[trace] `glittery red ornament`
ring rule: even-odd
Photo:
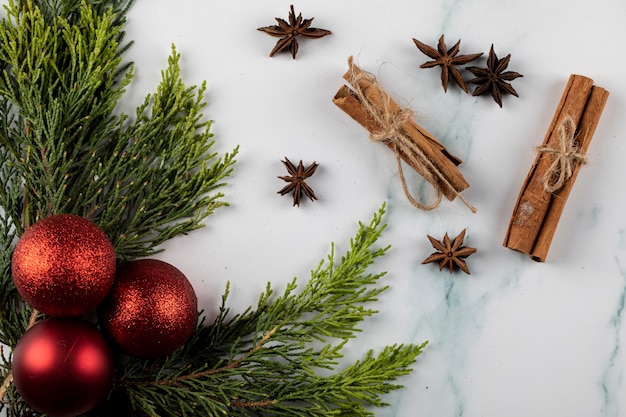
[[[154,358],[168,355],[184,344],[194,330],[197,319],[197,297],[191,284],[181,271],[168,263],[152,259],[143,259],[126,263],[118,268],[114,286],[99,310],[101,326],[122,351],[132,356]]]
[[[106,397],[112,383],[114,372],[114,364],[111,349],[104,337],[96,328],[85,322],[78,319],[62,319],[50,318],[37,323],[22,336],[15,348],[13,354],[12,371],[15,387],[24,400],[35,410],[53,417],[75,417],[90,410]]]
[[[48,217],[34,224],[26,230],[16,245],[12,259],[12,272],[14,281],[18,291],[29,304],[41,312],[54,317],[69,317],[78,316],[94,309],[107,295],[114,281],[116,262],[114,248],[102,230],[93,223],[79,216],[64,214]]]

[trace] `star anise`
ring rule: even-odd
[[[258,28],[257,30],[262,31],[274,37],[280,37],[272,51],[270,53],[270,57],[277,53],[289,48],[289,49],[294,60],[298,51],[298,45],[297,36],[316,39],[331,34],[331,31],[323,29],[315,28],[310,27],[314,19],[303,19],[301,13],[296,17],[293,5],[290,5],[289,22],[279,18],[275,18],[278,24],[270,26]]]
[[[317,200],[314,190],[305,182],[305,179],[313,175],[319,165],[315,161],[305,169],[301,159],[297,167],[287,158],[285,156],[285,160],[280,162],[283,163],[290,175],[288,176],[279,176],[279,178],[289,183],[278,192],[279,194],[284,195],[293,192],[293,206],[300,206],[300,202],[303,195],[307,197],[312,201]]]
[[[468,93],[467,87],[460,72],[456,67],[458,65],[464,65],[474,60],[483,55],[483,53],[479,53],[466,55],[457,55],[460,47],[460,40],[452,47],[448,51],[444,39],[444,35],[440,36],[438,44],[438,51],[414,38],[413,40],[419,50],[426,55],[435,60],[429,61],[421,65],[420,68],[431,68],[437,66],[442,66],[441,79],[444,91],[447,92],[448,83],[450,76],[459,86],[464,92]]]
[[[470,274],[469,268],[463,259],[466,258],[478,250],[474,248],[462,246],[466,230],[465,228],[451,243],[448,233],[446,233],[442,242],[428,235],[427,236],[433,246],[437,251],[433,253],[424,260],[421,264],[426,264],[434,262],[439,262],[439,267],[440,271],[447,266],[452,274],[455,267],[457,267],[467,274]]]
[[[485,94],[490,92],[497,104],[502,108],[502,94],[510,94],[518,97],[516,90],[507,82],[524,76],[514,71],[504,71],[508,66],[511,56],[509,53],[504,59],[498,59],[492,44],[490,50],[486,68],[470,67],[466,69],[473,73],[476,78],[469,80],[468,83],[477,85],[472,95],[477,96]]]

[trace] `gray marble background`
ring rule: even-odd
[[[205,229],[169,242],[160,258],[175,264],[194,282],[204,310],[214,312],[227,280],[232,283],[231,302],[234,310],[254,303],[268,280],[279,288],[296,275],[303,281],[335,242],[341,254],[360,221],[366,221],[386,201],[388,228],[379,242],[393,247],[374,268],[388,273],[383,282],[391,286],[377,305],[381,312],[363,325],[363,334],[346,348],[346,361],[358,360],[368,348],[378,349],[390,343],[431,341],[410,375],[400,381],[406,387],[385,397],[391,406],[377,411],[377,416],[480,417],[578,416],[626,416],[624,303],[626,298],[626,189],[624,94],[626,3],[622,0],[468,0],[302,1],[293,5],[306,18],[315,17],[314,26],[334,31],[332,36],[303,42],[295,62],[287,53],[268,58],[276,39],[255,30],[274,23],[274,17],[287,18],[289,1],[138,0],[128,16],[127,37],[136,41],[127,56],[136,62],[136,77],[120,110],[130,112],[156,86],[173,42],[182,55],[183,75],[188,85],[207,81],[208,117],[214,120],[213,130],[220,153],[241,145],[238,163],[225,191],[231,205],[209,218]],[[568,78],[571,73],[586,75],[611,94],[588,154],[589,164],[581,170],[560,222],[546,263],[540,264],[501,245],[521,184],[547,129]],[[331,103],[351,54],[364,70],[374,73],[387,92],[415,112],[415,120],[464,161],[460,168],[471,187],[463,194],[479,211],[473,215],[460,201],[444,202],[436,211],[421,212],[405,201],[393,156],[386,147],[369,142],[366,131]],[[499,57],[512,54],[509,68],[525,75],[512,83],[521,97],[505,96],[502,110],[488,97],[473,97],[452,86],[444,95],[437,70],[418,69],[428,58],[416,49],[412,37],[434,46],[442,32],[450,45],[462,38],[461,53],[487,52],[492,42]],[[467,227],[466,243],[479,249],[467,260],[473,275],[441,273],[435,265],[420,265],[432,250],[426,236],[455,235]],[[280,161],[283,157],[321,165],[310,181],[320,200],[292,208],[290,198],[275,194],[284,184],[276,177],[285,173]],[[428,200],[432,190],[406,168],[407,178],[414,192]]]

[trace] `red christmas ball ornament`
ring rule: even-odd
[[[74,317],[93,310],[107,295],[114,282],[116,263],[114,248],[103,231],[93,223],[81,217],[67,214],[49,216],[34,224],[26,230],[17,243],[12,256],[12,273],[17,290],[30,305],[41,312],[54,317]]]
[[[14,383],[18,392],[33,409],[52,417],[74,417],[89,411],[105,398],[111,386],[114,373],[114,362],[110,347],[101,333],[93,326],[78,319],[63,319],[49,318],[36,324],[25,333],[19,341],[13,352],[12,371]]]
[[[118,268],[115,283],[109,295],[99,309],[100,321],[103,330],[122,351],[132,356],[148,358],[153,358],[165,356],[173,352],[185,343],[195,328],[197,317],[197,297],[191,284],[183,273],[169,263],[153,259],[143,259],[126,263]]]

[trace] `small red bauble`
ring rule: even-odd
[[[116,262],[114,248],[102,230],[93,223],[81,217],[67,214],[49,216],[34,224],[26,230],[16,245],[12,258],[12,273],[17,290],[30,305],[41,312],[54,317],[74,317],[93,310],[107,295],[114,281]]]
[[[185,343],[195,328],[197,317],[197,298],[192,286],[183,273],[169,263],[152,259],[143,259],[126,263],[118,268],[115,283],[100,309],[100,321],[102,328],[122,351],[132,356],[151,358],[165,356],[173,352]]]
[[[96,328],[85,322],[77,319],[63,319],[49,318],[36,324],[23,335],[16,346],[13,353],[12,371],[15,387],[24,400],[35,410],[53,417],[75,417],[90,410],[106,397],[112,383],[114,372],[114,364],[111,350],[106,340]]]

